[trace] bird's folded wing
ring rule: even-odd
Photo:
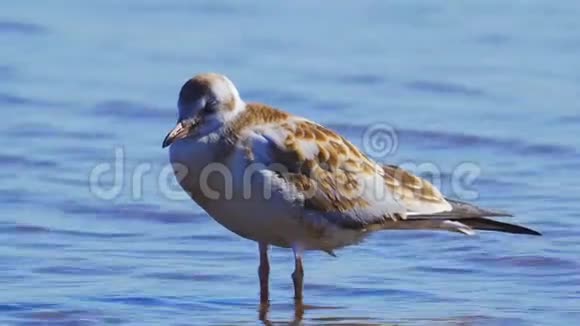
[[[409,215],[426,214],[424,215],[446,212],[452,210],[452,206],[440,192],[439,190],[428,181],[417,176],[399,167],[392,165],[387,165],[382,167],[384,172],[383,178],[388,189],[393,192],[395,197],[406,206],[408,216]]]
[[[261,149],[254,148],[254,152],[262,152],[262,163],[266,163],[297,192],[301,194],[305,208],[319,213],[332,222],[347,227],[356,228],[378,223],[390,219],[403,219],[409,214],[430,214],[450,210],[450,206],[440,192],[427,181],[419,178],[404,170],[393,166],[381,166],[370,159],[351,143],[333,131],[315,123],[301,118],[291,118],[284,122],[253,128],[253,134],[260,138],[259,145]]]

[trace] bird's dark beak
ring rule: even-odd
[[[170,145],[174,142],[180,139],[187,137],[190,133],[192,129],[192,124],[190,123],[183,122],[179,122],[174,129],[169,132],[165,138],[162,145],[162,149]]]

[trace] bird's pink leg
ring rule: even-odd
[[[269,300],[269,273],[270,269],[268,257],[268,244],[259,242],[259,246],[260,258],[260,263],[258,271],[259,275],[260,283],[260,300],[261,304],[268,304]]]
[[[293,273],[292,272],[292,277],[294,285],[294,291],[295,295],[294,296],[295,300],[301,302],[303,298],[303,279],[304,273],[302,261],[302,251],[298,248],[293,248],[294,255],[295,259],[295,269]]]

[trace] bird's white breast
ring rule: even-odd
[[[300,223],[302,208],[298,203],[299,198],[287,195],[292,193],[283,188],[288,186],[271,171],[248,160],[246,152],[241,148],[226,148],[219,143],[206,140],[185,139],[172,145],[170,151],[170,160],[175,167],[181,165],[187,167],[187,173],[179,182],[186,192],[219,223],[233,232],[243,237],[257,241],[261,241],[287,247],[308,237],[307,232]],[[224,155],[226,150],[230,155]],[[176,169],[176,174],[180,174]]]

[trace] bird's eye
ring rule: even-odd
[[[203,113],[211,113],[215,112],[217,106],[217,102],[215,99],[211,99],[207,101],[205,106],[203,109]]]

